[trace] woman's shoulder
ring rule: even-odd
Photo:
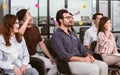
[[[0,36],[0,42],[4,41],[3,35],[1,33]]]
[[[99,32],[98,35],[105,35],[104,32]]]
[[[2,47],[0,47],[0,48],[4,48],[3,47],[4,44],[5,46],[5,41],[3,36],[4,35],[0,34],[0,44]]]
[[[103,38],[106,37],[105,33],[103,32],[99,32],[98,35],[99,38]]]

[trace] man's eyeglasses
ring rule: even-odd
[[[69,19],[73,19],[73,16],[67,16],[63,18]]]

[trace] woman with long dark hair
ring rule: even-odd
[[[120,55],[117,50],[115,39],[112,33],[111,34],[112,24],[110,18],[104,16],[104,17],[101,18],[99,24],[98,33],[98,37],[96,49],[96,52],[102,55],[104,61],[109,65],[114,65],[112,64],[120,66]]]

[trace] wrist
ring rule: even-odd
[[[22,67],[26,67],[25,63],[24,65],[23,63]]]
[[[50,59],[52,59],[51,55],[49,58]]]

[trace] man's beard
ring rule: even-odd
[[[68,22],[68,27],[70,27],[74,25],[75,24],[69,23]]]
[[[66,24],[63,25],[66,27],[71,27],[73,25],[70,24],[66,25]]]
[[[70,27],[73,26],[71,22],[67,22],[69,23],[64,23],[62,24],[66,27]]]

